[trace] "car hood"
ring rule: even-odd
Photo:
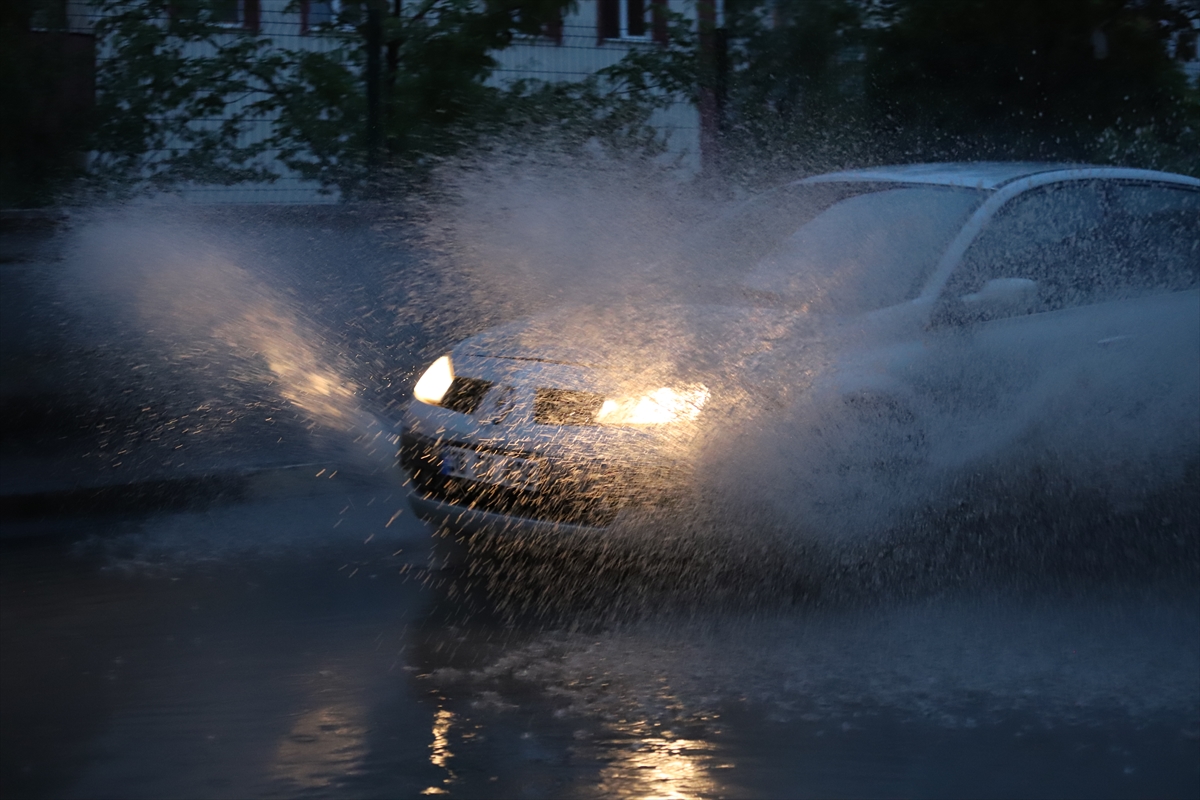
[[[569,364],[630,373],[652,370],[682,377],[699,373],[709,374],[744,365],[747,359],[775,350],[783,341],[814,340],[815,326],[803,315],[775,308],[742,306],[678,304],[647,307],[604,307],[578,306],[568,307],[494,328],[467,339],[455,349],[455,354]]]

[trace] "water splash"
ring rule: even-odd
[[[391,429],[363,406],[353,361],[331,345],[325,332],[305,313],[296,295],[275,284],[260,256],[233,233],[181,217],[178,209],[136,209],[94,213],[76,228],[63,272],[62,291],[71,309],[86,321],[88,343],[160,367],[152,379],[158,401],[170,396],[182,412],[195,414],[206,409],[240,418],[292,409],[308,422],[311,431],[375,443]],[[382,448],[363,449],[390,463]]]

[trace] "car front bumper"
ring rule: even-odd
[[[417,516],[433,525],[465,533],[487,530],[495,532],[564,534],[609,529],[627,509],[673,503],[681,494],[683,467],[650,456],[600,459],[593,450],[585,456],[575,453],[557,455],[509,449],[505,453],[539,459],[545,464],[545,476],[536,492],[468,480],[444,474],[443,447],[490,449],[488,445],[461,438],[431,437],[406,428],[401,435],[400,461],[411,481],[410,504]]]
[[[443,501],[415,489],[409,494],[409,504],[417,517],[439,528],[448,529],[455,533],[472,534],[483,532],[498,533],[511,533],[523,535],[578,535],[605,530],[601,527],[520,517],[503,513],[497,513]]]

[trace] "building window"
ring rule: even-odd
[[[619,39],[666,41],[666,18],[667,0],[598,0],[598,16],[597,20],[598,40]]]
[[[214,21],[223,26],[233,28],[240,28],[252,31],[258,31],[260,23],[260,9],[259,0],[214,0],[212,5]]]
[[[331,27],[344,31],[352,31],[362,24],[365,10],[365,4],[349,4],[340,0],[300,0],[299,8],[301,20],[301,34],[307,34],[313,31]],[[395,6],[395,16],[399,13],[399,0],[397,0]]]
[[[301,24],[301,33],[307,33],[314,29],[319,28],[337,23],[343,9],[340,0],[301,0],[300,6]]]
[[[563,36],[564,26],[560,11],[560,15],[557,20],[543,24],[542,35],[550,39],[557,45],[563,45]]]

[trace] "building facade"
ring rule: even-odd
[[[496,86],[529,79],[548,82],[580,80],[618,61],[632,49],[662,46],[668,34],[664,10],[681,13],[692,20],[697,17],[696,0],[580,0],[558,25],[547,26],[542,35],[518,37],[509,47],[493,54],[499,64],[488,79]],[[218,23],[237,33],[250,32],[269,39],[272,46],[288,50],[316,50],[338,45],[324,33],[342,11],[341,0],[217,0],[215,7]],[[97,10],[88,0],[40,0],[30,21],[31,33],[62,38],[74,52],[81,52],[79,76],[73,80],[69,103],[88,102],[88,92],[94,92],[95,65],[114,55],[94,35]],[[274,182],[231,186],[186,186],[180,190],[186,198],[199,202],[334,203],[338,198],[280,165],[269,150],[261,159],[280,175]],[[680,103],[656,114],[652,122],[664,134],[669,148],[664,160],[679,167],[684,175],[693,173],[700,166],[701,112],[692,104]],[[266,117],[252,120],[241,143],[263,142],[271,136],[273,120]],[[230,101],[230,112],[255,101],[253,96]],[[205,44],[188,45],[196,55],[203,55]]]

